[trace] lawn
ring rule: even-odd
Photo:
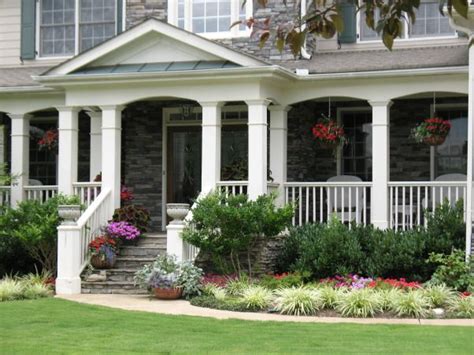
[[[0,302],[0,354],[26,353],[30,354],[55,353],[183,353],[296,353],[374,353],[395,354],[406,353],[429,354],[472,354],[474,350],[474,327],[458,327],[391,325],[321,324],[265,322],[257,322],[234,320],[220,320],[182,316],[170,316],[140,312],[133,312],[80,304],[58,299],[44,299],[31,301]]]

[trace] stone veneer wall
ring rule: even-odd
[[[123,182],[134,194],[134,204],[141,205],[149,210],[151,215],[151,222],[150,229],[153,231],[161,230],[162,217],[162,112],[163,104],[159,102],[140,102],[128,106],[124,111],[122,118],[122,178]]]
[[[167,20],[167,0],[127,0],[127,10],[126,14],[127,18],[127,28],[131,27],[141,22],[148,17],[155,17],[162,20]],[[224,39],[219,41],[224,44],[253,55],[271,60],[276,60],[278,61],[295,59],[289,50],[280,53],[269,40],[262,49],[259,45],[258,39],[249,39],[249,37],[240,38]],[[270,0],[265,8],[260,7],[254,0],[254,19],[263,19],[269,17],[274,25],[280,23],[296,18],[299,13],[299,7],[295,5],[299,2],[295,0],[287,0],[287,6],[280,0]],[[309,40],[308,42],[310,49],[314,44],[314,40]],[[169,0],[173,2],[178,0]]]

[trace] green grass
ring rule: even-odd
[[[140,312],[133,312],[80,304],[52,298],[30,301],[14,301],[0,303],[0,354],[40,354],[71,353],[91,354],[104,353],[216,353],[226,354],[259,353],[331,353],[373,353],[396,354],[404,353],[429,354],[472,354],[474,347],[474,327],[454,327],[398,325],[319,324],[272,322],[257,322],[234,320],[220,320],[182,316],[170,316]]]

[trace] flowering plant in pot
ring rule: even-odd
[[[336,120],[327,117],[323,115],[321,119],[314,125],[312,129],[312,133],[315,138],[320,144],[324,148],[331,149],[335,149],[339,146],[345,144],[347,141],[345,134],[344,128],[337,124]]]
[[[141,234],[140,230],[133,225],[127,222],[123,221],[116,222],[112,221],[105,227],[105,231],[107,235],[113,239],[122,243],[129,244],[136,244]]]
[[[141,270],[137,271],[134,278],[136,284],[154,294],[157,298],[164,299],[177,299],[183,296],[187,297],[198,294],[199,295],[201,291],[201,281],[203,274],[202,270],[189,261],[177,261],[176,257],[171,255],[166,254],[157,257],[153,264],[144,266]]]
[[[451,127],[450,121],[435,117],[426,119],[419,125],[412,129],[412,137],[419,143],[424,143],[431,146],[435,146],[443,144],[446,138],[450,131]]]
[[[100,236],[92,240],[89,244],[89,251],[91,255],[90,263],[94,268],[101,269],[106,269],[111,268],[115,265],[116,258],[118,251],[117,246],[115,240],[107,236]]]

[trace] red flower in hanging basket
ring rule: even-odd
[[[40,150],[44,150],[53,151],[57,152],[58,146],[58,130],[56,129],[51,129],[46,131],[42,137],[37,143]]]
[[[341,145],[346,143],[347,141],[343,127],[338,125],[336,121],[330,118],[324,116],[312,127],[312,133],[316,140],[320,143],[322,147],[327,148],[334,149]]]
[[[433,146],[442,145],[450,131],[451,127],[450,121],[436,117],[426,119],[412,130],[412,137],[419,143],[424,143]]]

